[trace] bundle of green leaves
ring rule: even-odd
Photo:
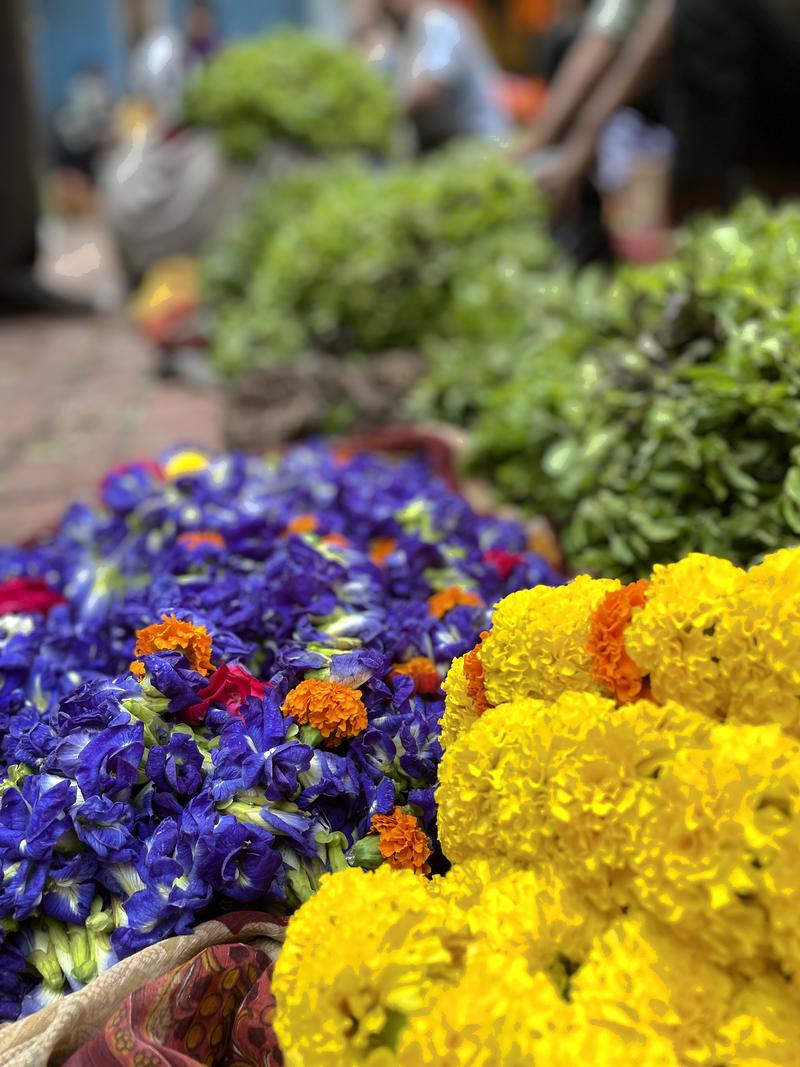
[[[514,317],[523,298],[521,279],[550,265],[555,253],[545,227],[543,205],[523,171],[486,146],[462,145],[427,161],[380,172],[345,162],[332,163],[267,187],[238,232],[225,240],[210,257],[211,297],[218,313],[213,347],[219,368],[232,376],[257,363],[313,351],[352,357],[405,348],[419,349],[427,338],[484,331],[487,314]],[[242,278],[248,281],[243,295],[240,288]]]
[[[390,85],[354,50],[321,40],[302,32],[288,29],[257,39],[228,45],[190,80],[186,91],[185,108],[188,121],[215,128],[227,153],[236,160],[254,160],[271,140],[287,141],[316,153],[356,150],[384,153],[390,143],[394,109]]]
[[[630,577],[645,575],[653,565],[698,550],[746,562],[800,537],[800,206],[788,206],[773,212],[757,201],[747,201],[729,219],[700,221],[686,235],[674,260],[648,268],[621,267],[609,283],[589,274],[578,282],[562,277],[530,289],[526,325],[505,335],[429,346],[430,374],[415,396],[415,412],[452,418],[472,428],[472,465],[513,502],[550,514],[561,526],[564,546],[574,568]]]

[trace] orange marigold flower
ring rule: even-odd
[[[369,554],[370,561],[379,566],[383,565],[388,557],[394,552],[397,547],[397,541],[393,538],[378,538],[371,543]]]
[[[317,519],[313,514],[302,514],[293,518],[287,525],[283,533],[284,537],[292,534],[296,534],[300,535],[315,532],[318,524]]]
[[[397,806],[390,815],[373,815],[371,822],[372,831],[379,833],[379,850],[389,867],[398,870],[408,869],[420,874],[430,874],[430,868],[427,861],[431,853],[430,841],[415,817]]]
[[[413,679],[415,687],[417,693],[427,695],[436,693],[440,690],[441,680],[436,665],[428,657],[415,657],[405,663],[395,664],[389,674],[394,675],[407,675]]]
[[[201,546],[208,545],[220,548],[225,548],[225,541],[221,534],[214,531],[191,531],[180,534],[177,540],[178,544],[190,550],[194,550]]]
[[[362,701],[360,691],[336,682],[310,679],[302,682],[288,693],[282,709],[285,715],[294,717],[299,724],[307,724],[318,730],[325,739],[337,744],[347,738],[355,736],[367,728],[367,711]]]
[[[334,532],[326,535],[321,539],[327,546],[347,548],[351,545],[349,541],[344,535]]]
[[[428,602],[430,613],[437,618],[443,618],[449,611],[458,606],[483,606],[483,599],[476,593],[456,586],[448,588],[431,596]]]
[[[356,454],[353,450],[343,446],[337,446],[332,453],[332,458],[335,466],[342,467],[349,465],[355,458]]]
[[[162,615],[162,622],[137,631],[134,654],[137,659],[130,665],[130,670],[140,678],[145,672],[144,665],[136,661],[143,655],[167,651],[180,651],[191,664],[192,669],[205,676],[214,670],[211,661],[212,639],[204,626],[198,626],[179,620],[174,616]]]
[[[469,696],[473,704],[476,716],[480,717],[491,706],[486,698],[484,669],[480,654],[481,643],[489,636],[488,632],[483,632],[480,641],[464,658],[464,670]]]
[[[592,659],[592,676],[612,693],[620,703],[628,703],[648,694],[646,682],[642,672],[629,655],[625,646],[625,633],[633,615],[634,609],[644,607],[646,600],[646,594],[650,583],[644,579],[608,593],[593,615],[587,649]]]

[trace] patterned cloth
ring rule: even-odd
[[[193,934],[165,940],[117,964],[81,990],[19,1022],[0,1027],[0,1067],[47,1067],[67,1062],[69,1067],[190,1067],[224,1064],[234,1067],[279,1067],[282,1061],[271,1026],[274,1004],[271,989],[272,968],[284,937],[285,921],[245,911],[203,924]]]

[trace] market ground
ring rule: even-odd
[[[112,252],[100,225],[91,220],[70,224],[52,223],[45,230],[41,275],[59,288],[77,295],[89,294],[109,309],[91,317],[76,319],[0,319],[0,543],[16,542],[34,536],[56,521],[70,500],[94,500],[98,481],[106,469],[125,460],[149,456],[177,442],[217,448],[221,442],[222,398],[219,393],[159,380],[154,373],[156,361],[151,347],[138,335],[122,310],[119,285]]]

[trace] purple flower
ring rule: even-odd
[[[83,924],[88,917],[96,891],[94,876],[97,862],[91,853],[60,857],[50,866],[42,897],[40,909],[42,914],[68,923]]]
[[[123,801],[115,802],[105,795],[90,797],[72,807],[70,814],[76,835],[100,860],[118,862],[130,862],[137,853],[137,844],[133,835],[135,813],[131,804]]]
[[[156,746],[150,749],[146,763],[146,774],[158,790],[182,798],[196,796],[202,784],[202,773],[203,757],[192,737],[184,733],[175,732],[165,745]]]
[[[199,865],[201,876],[220,894],[240,903],[251,903],[269,900],[271,888],[281,866],[281,856],[275,845],[275,836],[256,824],[239,822],[233,815],[225,815],[215,825],[210,835],[204,839],[203,857]]]
[[[138,778],[145,750],[144,737],[144,726],[140,721],[128,725],[112,726],[97,734],[85,747],[75,774],[76,781],[85,797],[104,793],[113,799],[129,795],[131,788]]]

